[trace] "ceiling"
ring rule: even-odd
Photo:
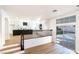
[[[7,12],[17,16],[18,17],[38,17],[47,18],[54,17],[58,15],[61,15],[75,9],[77,7],[74,5],[4,5],[3,7]],[[59,10],[56,12],[51,12],[54,10]]]

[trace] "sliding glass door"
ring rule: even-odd
[[[58,26],[56,27],[57,33],[56,32],[57,38],[57,43],[61,45],[70,49],[75,50],[75,25],[68,25],[66,26]]]

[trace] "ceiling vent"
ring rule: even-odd
[[[54,9],[56,10],[52,10],[52,12],[57,12],[59,10]]]
[[[76,5],[76,7],[79,7],[79,5]]]

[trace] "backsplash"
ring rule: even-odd
[[[45,21],[32,20],[18,20],[13,24],[15,24],[13,28],[14,29],[31,29],[36,30],[40,30],[39,25],[42,24],[42,29],[47,29],[47,25],[46,25]],[[27,22],[27,26],[25,26],[24,27],[23,22]]]

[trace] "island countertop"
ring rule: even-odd
[[[24,31],[23,34],[24,32],[24,39],[28,39],[37,38],[49,36],[52,36],[52,30],[14,30],[12,31],[16,33],[14,33],[15,35],[13,36],[20,36],[21,33],[19,32]],[[25,32],[26,32],[26,33],[25,34]]]

